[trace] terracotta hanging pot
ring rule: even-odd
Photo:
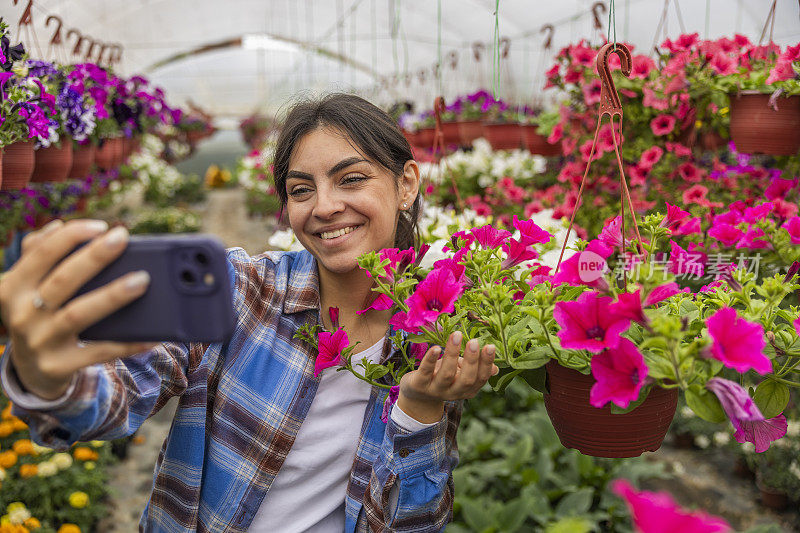
[[[522,125],[523,137],[525,146],[531,154],[536,154],[548,157],[561,155],[562,152],[560,143],[554,144],[550,144],[545,136],[537,133],[538,126],[531,124]]]
[[[770,95],[756,92],[744,92],[738,95],[730,95],[730,134],[738,152],[747,153],[759,153],[773,155],[795,155],[800,149],[800,95],[776,98],[777,110],[769,105]]]
[[[417,142],[416,146],[428,149],[432,147],[434,139],[435,129],[433,128],[422,128],[417,131]]]
[[[95,163],[100,170],[107,171],[117,167],[121,163],[122,153],[122,139],[118,137],[105,139],[95,153]]]
[[[68,173],[68,179],[83,179],[88,175],[95,158],[96,150],[96,146],[90,143],[85,145],[78,145],[73,148],[73,153],[72,164]]]
[[[474,140],[483,136],[483,123],[479,120],[472,120],[468,121],[457,121],[460,143],[462,146],[470,146]]]
[[[452,121],[454,122],[442,122],[441,127],[442,127],[443,139],[445,146],[454,144],[458,145],[461,142],[459,130],[459,126],[458,122]]]
[[[483,136],[488,140],[494,150],[509,150],[521,148],[523,142],[521,125],[517,123],[483,123]]]
[[[61,147],[55,145],[45,148],[40,148],[35,151],[35,165],[31,178],[31,182],[61,182],[65,181],[72,166],[73,156],[72,140],[68,138],[62,140]]]
[[[28,185],[33,171],[35,162],[33,141],[19,141],[4,147],[4,154],[2,164],[2,170],[3,178],[0,186],[0,190],[16,190],[24,188]]]
[[[677,405],[678,389],[653,388],[645,401],[634,410],[625,414],[612,414],[610,406],[595,408],[589,402],[590,390],[595,381],[593,377],[562,366],[551,360],[547,365],[548,392],[544,396],[545,407],[562,444],[567,448],[574,448],[586,455],[612,458],[635,457],[646,451],[655,451],[660,447],[674,416]]]
[[[788,504],[788,495],[783,491],[766,486],[761,481],[757,479],[756,484],[760,492],[761,502],[765,507],[778,511],[784,510]]]

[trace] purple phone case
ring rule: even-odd
[[[235,319],[231,293],[231,287],[223,245],[217,238],[209,235],[142,235],[131,237],[127,248],[120,257],[78,291],[77,296],[102,286],[127,273],[138,270],[147,270],[151,277],[150,285],[143,296],[86,329],[79,336],[82,340],[133,341],[223,342],[229,339],[234,329]]]

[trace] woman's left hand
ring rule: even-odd
[[[405,374],[401,379],[397,404],[406,414],[423,423],[436,423],[442,418],[444,401],[458,400],[474,397],[491,376],[496,374],[500,369],[494,364],[495,348],[492,344],[481,348],[477,339],[468,340],[462,357],[460,357],[462,333],[458,331],[452,334],[444,350],[444,355],[440,358],[441,348],[437,346],[431,347],[424,356],[417,370]]]

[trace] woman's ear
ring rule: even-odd
[[[403,173],[400,179],[400,185],[399,189],[400,195],[399,200],[400,204],[399,209],[409,209],[413,204],[419,192],[420,178],[419,166],[415,160],[408,160],[404,166]]]

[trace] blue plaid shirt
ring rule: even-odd
[[[227,252],[238,320],[234,336],[225,344],[188,344],[166,343],[149,352],[80,370],[69,398],[50,408],[31,410],[15,405],[13,412],[29,424],[33,440],[42,445],[64,450],[77,441],[116,438],[131,435],[148,417],[158,412],[173,395],[180,398],[173,425],[156,462],[152,494],[140,522],[140,531],[177,532],[195,531],[246,532],[285,458],[316,394],[319,378],[314,376],[314,348],[292,337],[301,324],[320,321],[319,283],[315,260],[308,252],[269,252],[252,258],[238,247]],[[447,402],[443,418],[437,424],[411,433],[389,419],[388,425],[380,419],[386,389],[372,387],[344,500],[347,532],[386,531],[418,532],[441,531],[452,516],[453,489],[452,470],[458,462],[456,434],[461,412],[461,402]],[[389,492],[397,485],[397,505],[390,505]],[[388,339],[384,346],[384,357],[394,357]]]

